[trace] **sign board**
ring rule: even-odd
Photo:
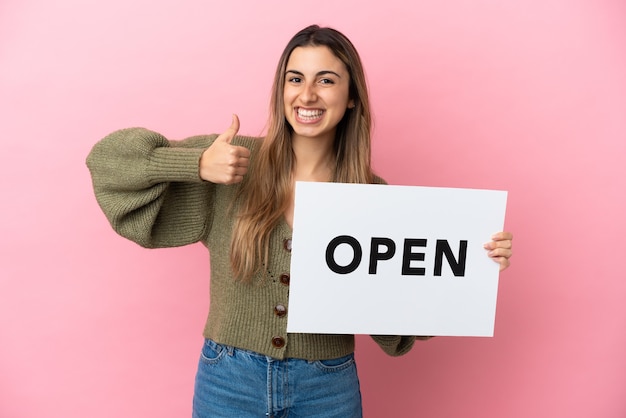
[[[503,229],[507,193],[502,191],[405,186],[296,182],[288,323],[287,332],[359,334],[451,336],[493,336],[499,269],[499,265],[488,257],[482,245],[489,241],[492,234]]]

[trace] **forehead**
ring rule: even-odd
[[[304,73],[308,72],[315,73],[326,70],[330,70],[340,74],[347,73],[347,69],[344,63],[326,46],[306,46],[295,48],[291,53],[287,63],[286,71],[295,70]]]

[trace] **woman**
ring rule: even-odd
[[[147,248],[179,246],[201,241],[208,247],[211,257],[211,305],[203,335],[205,339],[197,372],[193,406],[193,417],[301,416],[306,417],[358,417],[362,416],[359,384],[354,361],[354,335],[286,334],[295,181],[328,181],[352,183],[383,183],[370,169],[370,108],[363,69],[357,51],[345,36],[333,29],[310,26],[297,33],[286,46],[277,67],[272,93],[268,133],[264,139],[236,135],[240,124],[235,115],[230,128],[220,135],[198,136],[171,142],[159,134],[138,127],[114,132],[95,145],[87,160],[99,204],[117,232]],[[487,246],[490,255],[503,269],[509,266],[512,235],[499,232]],[[417,338],[412,336],[372,336],[382,349],[391,356],[408,353]]]

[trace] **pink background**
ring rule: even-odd
[[[374,165],[390,183],[504,189],[509,191],[506,227],[516,234],[513,266],[501,276],[495,338],[439,338],[420,344],[404,358],[388,358],[366,337],[359,337],[357,349],[366,417],[626,417],[626,282],[622,241],[626,232],[626,7],[621,0],[563,0],[333,1],[299,2],[253,1],[3,0],[0,4],[0,103],[2,204],[0,208],[0,417],[190,417],[193,380],[208,303],[208,257],[201,245],[169,250],[145,250],[114,235],[96,204],[84,160],[93,143],[116,128],[140,125],[174,138],[225,130],[234,111],[241,117],[243,134],[263,132],[273,69],[283,46],[296,31],[313,22],[337,27],[353,40],[365,61],[375,113]]]

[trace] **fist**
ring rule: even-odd
[[[227,130],[217,137],[211,146],[204,151],[200,159],[199,174],[203,180],[218,184],[233,184],[241,182],[246,174],[248,169],[250,157],[250,151],[244,147],[232,145],[231,143],[238,131],[240,125],[237,115],[233,115],[231,126]]]

